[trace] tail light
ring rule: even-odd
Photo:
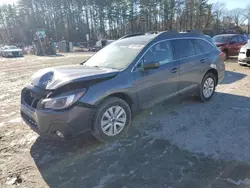
[[[225,56],[225,55],[221,50],[219,55],[222,61],[223,60],[224,62]]]

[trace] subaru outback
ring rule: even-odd
[[[212,98],[217,85],[224,77],[225,66],[223,61],[223,57],[213,42],[211,38],[198,33],[189,33],[163,32],[156,34],[133,35],[124,37],[107,46],[88,59],[87,61],[78,65],[63,66],[51,68],[47,68],[39,71],[32,76],[31,81],[21,92],[21,115],[24,121],[35,131],[40,135],[46,137],[54,137],[68,139],[87,131],[90,131],[95,137],[101,141],[107,141],[115,139],[122,135],[130,126],[132,114],[141,109],[147,108],[155,104],[178,95],[186,93],[190,91],[198,96],[202,102],[208,101]]]

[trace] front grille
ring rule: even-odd
[[[19,52],[12,52],[12,55],[15,56],[19,56]]]
[[[37,106],[38,102],[43,98],[41,97],[34,92],[25,88],[24,90],[23,88],[22,94],[22,98],[25,103],[35,109],[37,108]]]
[[[26,120],[26,123],[30,125],[34,130],[38,132],[38,127],[36,122],[34,121],[36,120],[34,120],[27,115],[25,113],[21,112],[21,115],[24,120],[25,122]]]
[[[250,57],[250,49],[247,49],[246,57]]]

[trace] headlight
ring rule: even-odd
[[[41,103],[45,109],[52,109],[57,110],[64,109],[71,106],[77,101],[81,98],[86,91],[85,89],[84,91],[80,91],[73,94],[53,98],[43,99]]]

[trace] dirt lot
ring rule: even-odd
[[[70,142],[61,142],[44,140],[40,138],[23,123],[19,114],[19,103],[20,91],[29,81],[30,76],[39,69],[52,66],[67,64],[74,64],[82,61],[88,57],[88,53],[78,53],[74,54],[65,54],[59,57],[45,57],[27,56],[23,58],[9,59],[0,58],[0,86],[1,90],[0,101],[0,187],[26,187],[30,188],[49,187],[68,187],[101,188],[106,187],[110,188],[151,187],[162,187],[173,188],[177,187],[208,188],[213,187],[217,188],[250,187],[250,100],[250,67],[240,67],[233,58],[227,61],[226,66],[227,71],[224,82],[218,86],[217,92],[212,100],[207,103],[199,103],[191,97],[185,98],[177,98],[168,102],[164,102],[138,114],[134,119],[133,123],[125,137],[112,143],[102,144],[96,141],[88,134],[81,138],[76,139]]]

